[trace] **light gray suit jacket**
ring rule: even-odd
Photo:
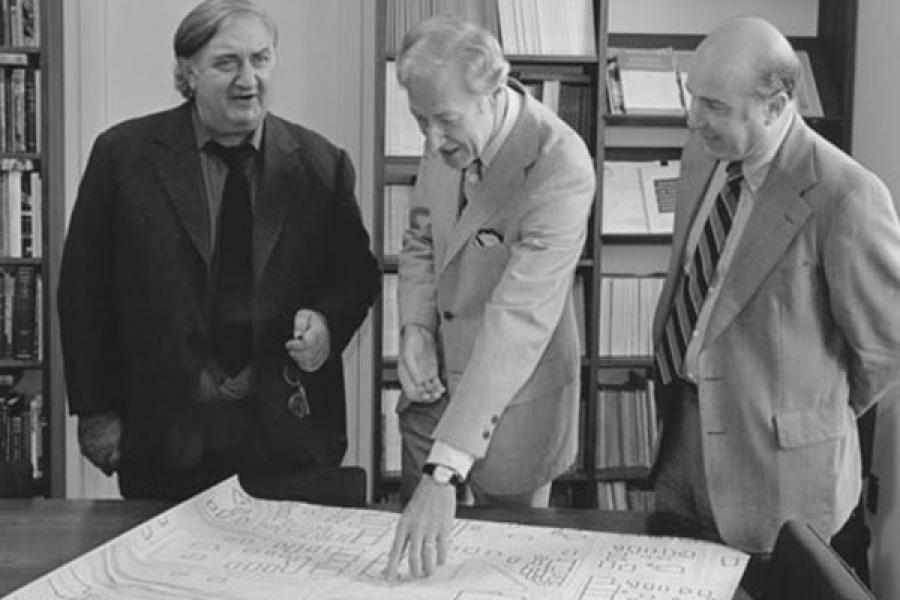
[[[521,113],[507,140],[468,197],[468,207],[457,222],[457,211],[461,174],[435,155],[422,159],[412,203],[411,222],[400,258],[399,304],[401,325],[418,324],[438,334],[442,372],[448,383],[450,402],[434,432],[434,437],[479,459],[470,475],[486,492],[502,494],[522,493],[539,487],[567,469],[574,460],[577,447],[580,351],[572,300],[573,275],[586,238],[586,227],[595,192],[595,173],[589,153],[579,136],[553,113],[511,81],[510,87],[524,96]]]
[[[780,525],[787,518],[801,518],[827,534],[836,532],[857,502],[861,486],[860,450],[854,418],[877,402],[900,394],[900,223],[891,196],[880,180],[795,117],[761,188],[710,317],[699,355],[698,384],[704,465],[713,512],[722,538],[728,543],[748,551],[770,551]],[[701,139],[693,138],[684,151],[671,263],[654,322],[654,338],[658,344],[681,270],[687,234],[716,164],[703,150]],[[658,388],[661,403],[671,402],[666,389]]]

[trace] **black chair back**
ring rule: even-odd
[[[367,482],[365,469],[357,466],[349,466],[291,470],[251,471],[239,473],[239,480],[244,490],[253,497],[272,500],[285,500],[300,501],[334,506],[362,508],[366,506],[366,492]]]
[[[808,524],[790,519],[781,526],[766,574],[765,600],[874,600],[874,596],[853,571],[818,533]]]

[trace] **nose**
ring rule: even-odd
[[[425,125],[423,133],[425,134],[427,145],[430,149],[436,150],[441,147],[445,138],[443,130],[441,127],[434,123],[429,123]]]
[[[235,83],[244,87],[253,87],[257,77],[257,69],[253,64],[251,60],[241,60],[235,79]]]

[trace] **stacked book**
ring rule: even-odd
[[[497,0],[501,40],[505,53],[527,55],[575,55],[594,56],[596,52],[596,41],[594,27],[593,4],[592,0]]]
[[[651,385],[646,389],[600,389],[597,395],[596,425],[597,439],[595,450],[595,468],[600,469],[623,468],[650,468],[659,434],[655,404]]]
[[[622,276],[616,277],[604,276],[601,280],[599,306],[598,354],[606,358],[610,356],[649,357],[652,353],[652,321],[664,280],[661,276]]]

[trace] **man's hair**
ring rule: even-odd
[[[453,17],[437,16],[418,23],[405,35],[397,61],[397,75],[399,83],[406,88],[413,79],[426,78],[454,64],[461,65],[469,92],[489,95],[506,82],[510,67],[496,38],[480,26]]]
[[[174,37],[174,50],[176,61],[174,72],[174,85],[181,95],[187,99],[192,99],[194,92],[189,83],[188,73],[190,68],[189,59],[196,55],[218,32],[222,25],[232,17],[242,14],[249,14],[257,17],[272,33],[273,43],[277,43],[278,32],[276,24],[269,14],[251,0],[204,0],[190,11],[180,23]]]
[[[757,99],[764,101],[783,91],[792,100],[795,96],[797,83],[801,74],[801,63],[794,52],[789,55],[773,57],[762,60],[757,71],[757,75],[752,92]]]

